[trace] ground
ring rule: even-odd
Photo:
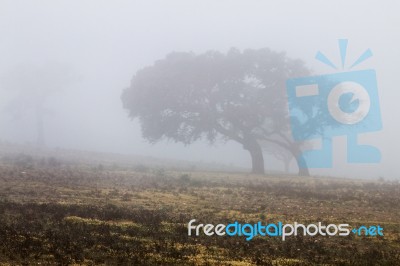
[[[400,183],[395,181],[346,179],[322,177],[304,177],[281,175],[269,175],[261,176],[239,173],[195,171],[180,171],[142,165],[130,167],[59,163],[55,158],[36,160],[24,158],[2,161],[0,167],[0,265],[31,264],[110,265],[400,265]],[[247,242],[244,237],[188,236],[187,225],[191,219],[196,219],[198,223],[227,223],[236,221],[254,223],[259,221],[312,223],[320,221],[326,223],[348,223],[353,226],[366,225],[381,225],[384,229],[384,236],[357,236],[351,233],[348,237],[292,236],[284,241],[277,237],[257,237]]]

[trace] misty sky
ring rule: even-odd
[[[201,142],[186,147],[181,144],[166,142],[150,145],[142,138],[139,125],[129,119],[120,99],[121,91],[128,86],[134,73],[138,70],[173,51],[190,51],[201,53],[211,49],[225,52],[232,47],[243,49],[268,47],[277,51],[286,51],[288,56],[303,59],[314,72],[323,74],[336,72],[313,59],[319,49],[336,63],[340,62],[336,39],[349,38],[348,61],[352,62],[369,47],[375,56],[360,65],[355,70],[374,68],[377,74],[383,125],[383,131],[361,136],[361,140],[379,147],[383,155],[382,163],[377,165],[345,165],[345,137],[335,138],[335,168],[327,170],[311,172],[333,175],[400,178],[397,162],[400,132],[397,111],[400,94],[400,78],[398,66],[400,62],[400,3],[396,1],[217,1],[178,1],[174,0],[164,1],[98,1],[74,1],[40,0],[36,1],[0,0],[0,77],[4,77],[20,65],[36,67],[59,63],[69,66],[79,77],[78,81],[51,95],[46,105],[49,110],[44,123],[47,146],[124,153],[191,160],[215,161],[250,167],[250,155],[236,143],[221,144],[211,147]],[[4,109],[13,97],[14,92],[0,87],[0,139],[15,142],[34,142],[36,138],[33,119],[28,115],[15,120]],[[270,163],[266,160],[266,168],[282,169],[281,165],[275,161]]]

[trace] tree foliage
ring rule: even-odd
[[[156,61],[152,66],[139,70],[133,78],[130,87],[124,90],[122,97],[123,105],[129,112],[130,117],[139,119],[142,129],[143,136],[149,141],[153,143],[165,138],[188,144],[204,137],[213,144],[219,137],[226,140],[234,140],[242,144],[244,148],[250,152],[253,164],[253,172],[264,173],[264,163],[261,148],[259,142],[274,133],[288,130],[288,122],[287,103],[285,85],[286,80],[291,77],[307,75],[308,71],[302,61],[288,58],[284,53],[280,53],[265,49],[254,50],[249,49],[242,52],[236,49],[232,49],[225,54],[215,51],[211,51],[198,55],[193,53],[175,52],[170,54],[164,59]]]

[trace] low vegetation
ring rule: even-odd
[[[400,183],[381,180],[375,181],[287,176],[261,176],[229,173],[172,171],[142,166],[130,169],[102,166],[66,165],[54,158],[39,160],[21,158],[17,160],[4,160],[0,165],[0,264],[9,265],[22,264],[101,265],[397,265],[400,260]],[[187,224],[192,218],[202,223],[254,222],[261,221],[348,223],[352,225],[380,225],[384,227],[384,237],[355,236],[341,237],[290,237],[285,241],[270,237],[257,237],[247,242],[244,237],[187,236]]]

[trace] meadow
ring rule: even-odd
[[[279,174],[260,176],[243,173],[208,171],[188,171],[143,165],[119,166],[115,164],[90,164],[66,163],[54,157],[35,158],[26,154],[12,157],[3,157],[0,166],[0,265],[326,265],[400,265],[400,184],[396,181],[349,179],[322,177],[303,177]],[[352,225],[381,225],[384,229],[384,236],[359,236],[352,234],[346,237],[330,236],[290,236],[285,242],[279,238],[258,236],[247,242],[243,236],[188,236],[187,225],[191,219],[196,219],[198,223],[227,223],[235,221],[253,223],[260,221],[313,223],[319,221],[326,223],[348,223]]]

